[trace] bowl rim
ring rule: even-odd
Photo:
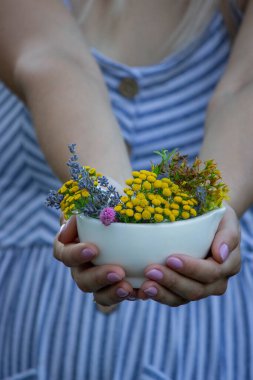
[[[88,219],[90,223],[98,224],[102,226],[107,228],[111,226],[129,226],[127,227],[133,226],[137,228],[143,228],[143,226],[151,228],[163,227],[174,226],[185,225],[186,223],[189,224],[189,222],[198,222],[205,219],[209,218],[212,215],[218,213],[224,214],[226,209],[226,206],[222,205],[222,206],[208,212],[202,215],[194,217],[189,219],[172,222],[150,223],[130,223],[114,222],[112,223],[108,226],[104,226],[102,222],[98,219],[87,216],[83,214],[77,214],[76,216],[80,218],[81,219]]]

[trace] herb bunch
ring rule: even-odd
[[[228,200],[228,186],[222,181],[221,174],[214,160],[210,160],[203,162],[198,158],[190,166],[187,156],[183,156],[176,150],[169,152],[165,150],[156,152],[161,158],[160,164],[151,165],[151,170],[132,171],[132,177],[125,181],[127,186],[124,190],[125,195],[121,197],[105,176],[88,166],[80,166],[76,152],[76,144],[70,144],[69,148],[71,156],[67,164],[70,171],[70,180],[64,183],[58,191],[51,190],[47,198],[47,206],[61,209],[66,220],[75,214],[83,214],[90,217],[100,219],[103,224],[107,226],[113,222],[134,223],[151,223],[172,222],[189,219],[198,216],[222,206],[223,200]]]
[[[82,213],[85,215],[98,219],[102,211],[106,208],[112,208],[118,204],[120,197],[114,186],[110,185],[108,179],[100,173],[96,171],[96,169],[89,166],[81,166],[78,161],[78,157],[76,153],[76,144],[72,144],[68,146],[71,154],[71,156],[67,164],[69,168],[71,179],[63,184],[61,188],[57,191],[53,190],[50,191],[46,201],[47,206],[59,209],[63,212],[65,219],[69,219],[73,215]]]

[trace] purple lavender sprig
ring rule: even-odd
[[[69,144],[68,147],[71,154],[70,158],[67,163],[70,173],[71,181],[67,181],[58,192],[54,190],[51,190],[47,198],[46,205],[49,207],[53,207],[57,209],[62,208],[64,214],[67,218],[71,216],[71,214],[83,213],[84,215],[98,219],[102,211],[108,208],[112,208],[119,203],[120,197],[114,186],[111,186],[108,180],[105,176],[98,177],[92,173],[80,164],[78,156],[76,152],[76,144]],[[85,196],[80,198],[80,197],[84,189]],[[68,184],[72,182],[74,184]],[[68,200],[72,198],[72,201]],[[71,206],[71,212],[69,206]]]

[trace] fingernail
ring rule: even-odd
[[[135,301],[137,298],[133,296],[129,296],[127,299],[130,301]]]
[[[116,294],[121,298],[123,298],[129,295],[129,291],[128,293],[125,289],[121,288],[119,288],[116,290]]]
[[[82,250],[81,253],[81,257],[86,260],[88,260],[94,258],[95,254],[96,255],[95,251],[90,248],[86,248]]]
[[[65,223],[60,226],[59,235],[65,230],[67,223]]]
[[[219,254],[223,262],[226,260],[229,254],[229,248],[227,244],[223,243],[223,245],[222,243],[219,249]]]
[[[149,271],[146,274],[146,275],[149,279],[157,281],[162,279],[163,278],[163,274],[160,270],[156,269],[153,269]]]
[[[108,273],[107,276],[108,281],[112,282],[113,283],[117,282],[122,280],[122,277],[116,273],[110,272],[112,273]]]
[[[167,266],[173,269],[179,269],[183,267],[183,261],[178,258],[173,257],[169,257],[167,260]]]
[[[144,292],[147,296],[152,297],[156,296],[158,292],[156,288],[155,287],[151,287],[146,289],[145,288]]]

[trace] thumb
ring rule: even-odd
[[[65,244],[72,243],[76,240],[78,236],[77,229],[76,216],[72,216],[68,221],[63,224],[62,225],[58,236],[58,240],[62,243]]]
[[[239,245],[240,241],[240,229],[238,219],[234,210],[230,206],[226,206],[227,209],[221,221],[216,234],[211,248],[212,256],[216,262],[222,263],[226,260],[231,252]]]

